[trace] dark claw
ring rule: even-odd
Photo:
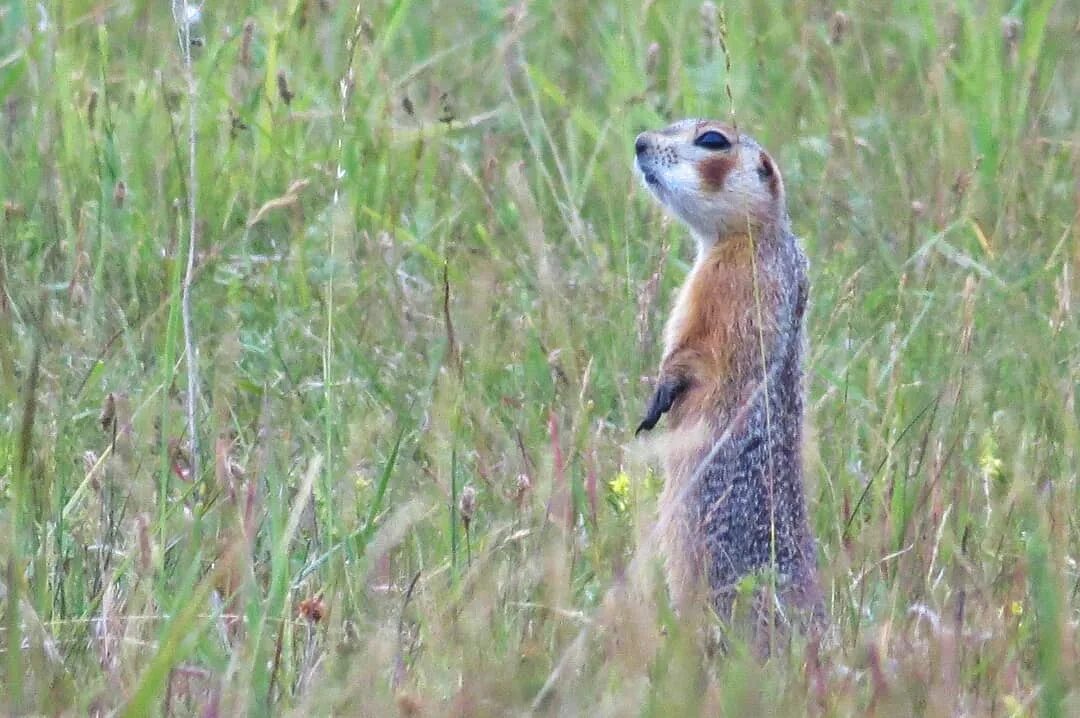
[[[682,393],[688,387],[688,382],[682,378],[671,378],[660,381],[650,401],[644,418],[635,431],[635,437],[643,430],[647,431],[653,429],[663,414],[669,411]]]
[[[635,431],[635,436],[638,436],[643,430],[648,431],[654,428],[659,418],[659,414],[657,414],[655,418],[648,416],[639,424]]]

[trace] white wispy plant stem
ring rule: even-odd
[[[198,90],[191,54],[192,42],[191,27],[198,17],[202,7],[190,4],[187,0],[171,0],[174,20],[177,26],[178,39],[181,49],[188,96],[188,135],[187,139],[188,153],[187,209],[188,221],[188,243],[185,272],[181,292],[181,309],[187,373],[186,410],[190,453],[191,479],[196,480],[199,476],[199,449],[196,418],[199,384],[196,344],[191,313],[191,293],[194,271],[194,263],[197,247],[197,182],[196,161],[197,139],[196,121]]]

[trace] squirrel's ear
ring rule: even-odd
[[[769,156],[765,151],[760,151],[757,172],[762,181],[768,185],[774,197],[779,194],[780,182],[778,173],[773,162]]]
[[[774,174],[774,168],[771,160],[766,152],[761,151],[759,155],[759,160],[758,175],[764,180],[766,180]]]

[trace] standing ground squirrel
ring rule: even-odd
[[[790,227],[781,175],[771,157],[750,137],[722,123],[686,119],[664,129],[639,135],[635,144],[637,165],[647,187],[665,208],[688,226],[697,242],[697,259],[681,290],[665,331],[665,345],[656,389],[637,432],[652,429],[665,412],[671,429],[661,451],[667,479],[660,500],[661,539],[673,601],[678,609],[689,608],[699,590],[707,588],[721,617],[730,617],[740,578],[772,568],[782,609],[791,606],[817,619],[824,615],[816,575],[815,544],[807,523],[802,464],[804,316],[808,296],[807,259]]]

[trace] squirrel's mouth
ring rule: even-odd
[[[659,177],[652,169],[646,166],[639,160],[637,164],[638,169],[646,185],[654,189],[659,188],[661,184]]]
[[[661,184],[658,176],[649,165],[650,163],[641,161],[643,159],[639,154],[635,163],[645,183],[651,188],[658,188]]]

